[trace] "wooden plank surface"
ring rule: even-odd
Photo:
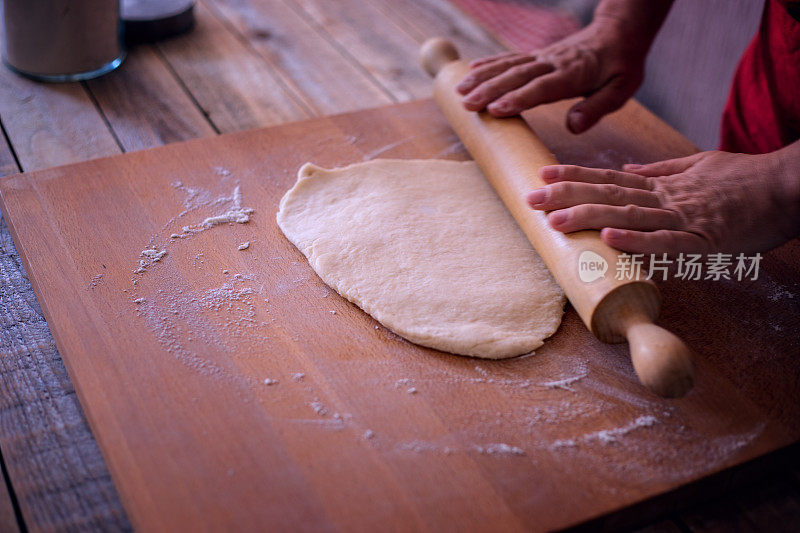
[[[3,312],[3,326],[0,332],[0,375],[2,379],[2,393],[0,397],[0,429],[3,457],[27,530],[35,531],[68,529],[118,531],[131,528],[97,444],[93,438],[74,389],[12,241],[4,217],[0,221],[0,308]]]
[[[0,379],[3,383],[0,398],[0,445],[8,483],[5,492],[9,499],[3,502],[3,520],[10,522],[7,510],[11,509],[15,526],[3,524],[3,531],[13,531],[15,527],[33,531],[71,528],[117,530],[128,530],[130,526],[98,447],[92,436],[73,387],[38,304],[4,219],[0,217]],[[51,92],[48,87],[15,77],[4,69],[0,69],[0,102],[4,136],[0,145],[0,175],[14,174],[25,168],[32,169],[78,161],[94,156],[118,153],[119,148],[91,99],[80,84],[61,85]],[[12,492],[19,506],[19,514],[15,513],[10,499]],[[9,146],[7,134],[15,139],[14,149]]]
[[[366,72],[362,66],[341,50],[306,16],[285,2],[262,2],[255,0],[212,0],[208,3],[223,17],[229,21],[231,28],[267,61],[307,103],[317,116],[383,105],[392,102],[391,93]]]
[[[294,180],[295,169],[308,158],[322,165],[339,165],[369,157],[465,157],[458,143],[430,101],[209,139],[1,180],[2,201],[33,283],[134,525],[144,528],[189,526],[364,527],[388,524],[455,528],[505,525],[509,529],[557,527],[576,523],[655,495],[796,440],[799,405],[793,370],[798,330],[796,247],[783,248],[763,262],[763,278],[751,284],[664,283],[664,324],[681,334],[698,352],[698,386],[685,400],[656,399],[636,384],[623,347],[598,344],[569,309],[559,332],[534,357],[502,362],[484,362],[442,354],[401,341],[324,287],[297,251],[283,239],[273,221],[277,201]],[[563,162],[613,166],[685,153],[693,149],[676,134],[654,126],[634,103],[577,144],[562,126],[564,105],[541,108],[530,118],[546,142]],[[246,205],[257,209],[249,225],[216,227],[187,239],[169,240],[173,228],[214,213],[213,199],[228,195],[239,182]],[[167,245],[167,257],[134,276],[140,250],[150,244]],[[566,391],[546,385],[565,378],[579,378]],[[775,309],[767,323],[760,319],[764,305]],[[770,391],[746,385],[770,380]],[[235,246],[248,239],[252,248],[242,253]]]
[[[370,3],[356,0],[342,0],[334,3],[324,0],[285,0],[314,23],[319,30],[330,37],[339,49],[359,63],[372,76],[391,93],[393,100],[401,102],[432,95],[432,85],[427,75],[418,65],[419,44],[392,18]]]
[[[4,470],[3,482],[0,486],[0,530],[9,533],[15,533],[21,530],[18,522],[16,514],[9,490],[9,488],[5,481],[7,478]]]
[[[216,131],[189,94],[164,63],[163,58],[152,45],[145,45],[138,48],[126,58],[125,66],[103,77],[86,82],[87,87],[109,124],[124,151],[131,151],[149,148],[173,142],[215,135]]]
[[[192,32],[179,38],[166,40],[156,45],[166,61],[221,133],[278,124],[309,117],[312,113],[297,96],[263,60],[258,53],[232,33],[201,1],[195,5],[196,27]]]
[[[417,0],[413,2],[399,2],[391,0],[369,0],[374,4],[421,45],[426,40],[433,37],[443,37],[453,42],[464,57],[477,58],[502,52],[506,50],[493,36],[468,17],[464,16],[452,3],[435,0]]]
[[[45,85],[22,78],[5,68],[0,68],[0,113],[4,128],[20,162],[27,171],[120,153],[120,147],[89,96],[80,84]]]

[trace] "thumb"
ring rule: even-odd
[[[609,82],[577,104],[573,105],[567,115],[567,127],[574,134],[582,133],[592,127],[604,116],[622,107],[635,91],[636,85],[632,84],[629,78],[620,76],[612,78]]]
[[[706,154],[703,151],[692,155],[680,158],[665,160],[644,165],[632,164],[627,164],[622,167],[624,171],[650,177],[666,176],[683,172],[692,166]]]

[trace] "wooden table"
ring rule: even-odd
[[[132,50],[122,69],[108,76],[80,84],[38,85],[0,68],[0,118],[4,135],[0,142],[0,174],[5,175],[162,145],[167,143],[427,97],[431,89],[430,81],[417,65],[417,47],[430,35],[445,35],[455,41],[466,56],[476,57],[503,50],[503,46],[444,0],[381,0],[328,2],[324,0],[199,0],[196,10],[198,26],[191,35]],[[55,529],[130,529],[130,525],[16,253],[5,223],[0,221],[0,385],[0,447],[5,484],[0,484],[0,527],[3,531]],[[647,528],[660,531],[709,530],[730,527],[785,527],[800,514],[800,470],[795,466],[705,505],[682,511],[668,510]]]

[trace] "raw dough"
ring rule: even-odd
[[[564,294],[475,163],[440,160],[375,160],[329,171],[307,162],[299,171],[297,183],[281,200],[277,221],[286,236],[302,251],[315,271],[330,286],[394,332],[415,343],[453,353],[493,359],[511,357],[533,351],[558,329],[563,311]]]

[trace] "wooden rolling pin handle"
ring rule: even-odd
[[[641,313],[632,313],[619,318],[629,345],[631,358],[634,369],[641,382],[646,386],[663,397],[672,398],[682,397],[692,388],[694,380],[694,371],[690,351],[680,338],[653,323],[651,318]]]
[[[581,278],[577,268],[584,254],[589,254],[589,261],[601,261],[608,265],[615,265],[620,253],[603,243],[597,231],[586,231],[564,234],[551,228],[543,212],[531,210],[523,198],[532,188],[545,186],[536,173],[541,166],[559,163],[520,116],[500,119],[484,113],[473,113],[464,109],[454,87],[470,71],[466,62],[460,60],[456,48],[447,40],[435,38],[424,42],[420,52],[422,66],[435,79],[434,88],[435,99],[450,123],[512,215],[535,248],[587,326],[598,339],[604,342],[629,342],[633,366],[642,383],[661,396],[678,397],[686,393],[693,385],[693,370],[690,350],[679,338],[654,324],[660,308],[660,298],[656,285],[638,275],[635,279],[619,280],[610,275],[588,282]]]
[[[449,41],[442,38],[431,38],[423,43],[420,53],[420,58],[424,69],[430,76],[435,78],[441,68],[451,62],[459,59],[459,53],[453,44]]]

